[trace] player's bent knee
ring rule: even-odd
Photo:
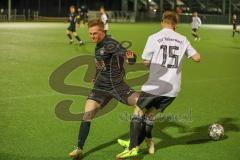
[[[83,117],[83,121],[91,121],[95,116],[98,110],[93,110],[91,111],[85,112]]]
[[[143,110],[137,106],[136,106],[134,110],[134,115],[143,116],[144,114],[144,110]]]
[[[129,97],[128,98],[128,104],[132,106],[135,106],[137,103],[137,101],[139,97],[139,93],[136,92],[134,93]]]
[[[85,105],[85,112],[83,118],[84,121],[91,121],[95,116],[99,110],[100,108],[100,104],[97,102],[93,100],[88,99],[90,100],[87,100],[87,101]]]
[[[145,114],[145,117],[149,119],[154,119],[156,114],[159,112],[155,107],[152,107],[152,108],[148,110]]]

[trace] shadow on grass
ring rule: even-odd
[[[158,138],[162,140],[161,141],[155,145],[156,151],[160,149],[170,147],[176,145],[192,145],[199,144],[210,143],[217,142],[212,140],[211,140],[208,135],[208,127],[212,124],[209,124],[193,128],[187,128],[187,127],[177,123],[173,122],[165,122],[161,123],[156,123],[154,127],[154,130],[153,135]],[[237,119],[229,118],[220,118],[216,123],[223,125],[225,132],[225,137],[220,141],[222,141],[228,138],[227,133],[232,131],[235,132],[239,132],[240,130],[239,126],[233,123],[238,120]],[[162,130],[169,127],[174,127],[178,128],[180,133],[185,133],[188,134],[183,136],[177,137],[173,137],[168,134],[167,134]],[[147,154],[140,154],[139,158],[141,159]]]
[[[156,147],[157,149],[166,147],[174,145],[187,144],[200,144],[204,143],[213,142],[208,136],[208,127],[212,124],[209,124],[189,129],[181,125],[175,123],[173,124],[169,123],[171,124],[162,125],[162,124],[156,124],[154,132],[154,135],[156,135],[156,137],[162,139],[162,141],[156,145]],[[227,133],[231,131],[236,131],[237,133],[240,129],[238,128],[240,127],[233,123],[238,119],[228,118],[220,118],[216,123],[222,124],[225,130],[225,137],[223,140],[227,139]],[[174,127],[172,126],[182,129],[180,132],[185,133],[190,133],[187,135],[175,138],[168,135],[161,131],[166,127]]]
[[[193,128],[189,128],[179,123],[173,122],[163,122],[159,123],[155,123],[153,134],[155,137],[161,139],[161,141],[155,145],[156,151],[160,149],[170,147],[176,145],[191,145],[208,143],[215,142],[211,140],[210,140],[208,136],[208,127],[212,124],[209,124]],[[48,157],[44,157],[26,156],[22,156],[10,154],[0,153],[0,160],[55,160],[69,160],[69,158],[67,157],[52,157],[54,156]],[[129,137],[129,132],[126,132],[126,133],[119,136],[105,143],[95,147],[91,149],[85,153],[83,159],[91,154],[95,152],[99,152],[101,150],[117,143],[117,139],[128,139]],[[238,120],[237,119],[229,118],[220,118],[216,123],[222,124],[224,127],[226,136],[223,140],[227,139],[227,133],[232,131],[235,132],[239,132],[240,130],[239,126],[233,123]],[[165,129],[169,128],[169,127],[178,129],[179,134],[180,133],[187,134],[179,137],[173,137],[164,131]],[[148,151],[144,150],[138,155],[140,156],[130,159],[133,160],[138,160],[143,159],[147,152]],[[113,159],[115,159],[115,155],[113,155]],[[119,150],[120,153],[123,150]]]
[[[128,132],[126,133],[121,135],[114,139],[110,141],[105,143],[93,148],[85,153],[84,152],[83,158],[88,156],[92,153],[96,152],[100,150],[110,146],[116,143],[117,143],[117,139],[128,139],[129,137],[129,133]]]
[[[212,124],[209,124],[193,128],[189,128],[179,123],[173,122],[162,122],[160,123],[155,123],[153,133],[154,137],[161,139],[161,141],[155,145],[156,151],[160,149],[170,147],[176,145],[191,145],[208,143],[215,142],[209,138],[208,135],[208,127]],[[240,130],[239,126],[233,123],[238,120],[237,119],[229,118],[220,118],[216,123],[222,124],[225,130],[225,135],[226,135],[223,140],[227,139],[227,133],[232,131],[235,132],[239,132]],[[129,132],[126,132],[126,133],[110,141],[100,145],[92,149],[85,153],[83,158],[88,156],[92,153],[99,151],[116,143],[117,143],[117,139],[129,139]],[[187,134],[179,137],[173,137],[165,132],[164,130],[170,127],[177,128],[179,132],[180,133]],[[131,160],[142,159],[147,153],[148,152],[145,151],[141,152],[137,158]]]

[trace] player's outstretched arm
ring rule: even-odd
[[[200,54],[198,53],[194,54],[191,58],[192,60],[196,62],[200,62],[201,58]]]
[[[187,48],[186,49],[186,53],[187,57],[192,59],[192,60],[196,62],[200,62],[200,60],[201,58],[199,53],[191,46],[190,42],[186,39]]]

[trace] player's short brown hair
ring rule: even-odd
[[[163,13],[162,20],[163,22],[174,25],[178,23],[179,19],[179,18],[176,12],[172,11],[166,11]]]
[[[104,30],[104,23],[99,19],[92,19],[94,20],[90,20],[88,23],[88,28],[95,27],[93,26],[97,26],[101,29]]]

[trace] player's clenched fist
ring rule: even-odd
[[[129,50],[127,50],[126,55],[126,62],[131,65],[135,64],[136,62],[137,57],[135,53],[133,51]]]

